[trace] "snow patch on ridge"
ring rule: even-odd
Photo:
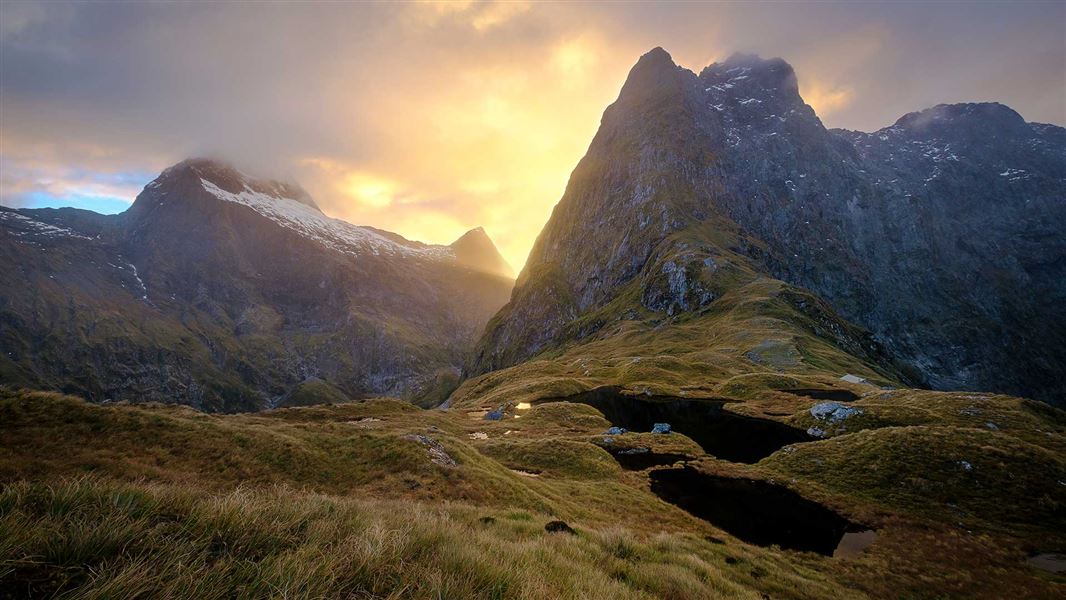
[[[0,211],[0,220],[9,221],[11,224],[23,229],[11,231],[12,234],[20,237],[28,233],[37,234],[46,237],[70,237],[89,240],[93,238],[78,233],[68,228],[53,225],[40,221],[34,219],[24,214],[12,211]]]
[[[369,228],[357,226],[342,220],[329,217],[312,207],[294,199],[270,195],[247,188],[237,193],[232,193],[222,189],[208,180],[201,178],[201,182],[205,190],[220,200],[244,205],[282,226],[293,230],[329,248],[356,256],[366,254],[378,256],[414,256],[437,260],[455,260],[455,253],[448,246],[429,245],[413,242],[408,245],[389,238]]]

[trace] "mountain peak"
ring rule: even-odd
[[[916,132],[925,131],[934,131],[945,125],[971,124],[986,131],[1007,132],[1013,131],[1027,135],[1030,131],[1022,116],[1008,106],[995,102],[940,104],[924,110],[908,113],[899,118],[893,126]]]
[[[666,50],[658,46],[647,52],[639,58],[636,64],[637,66],[644,65],[654,65],[674,67],[678,66],[673,61],[671,56]]]
[[[160,176],[148,186],[155,187],[173,182],[196,178],[209,183],[226,192],[237,194],[247,191],[263,194],[273,197],[295,201],[321,212],[318,206],[307,192],[296,183],[254,177],[240,170],[227,161],[215,158],[193,157],[184,160],[164,170]]]
[[[753,86],[774,90],[798,97],[798,82],[793,68],[789,63],[778,57],[765,59],[754,53],[734,53],[724,61],[714,63],[704,68],[700,75],[701,81],[717,83],[729,82],[736,84],[743,81]]]
[[[479,226],[468,231],[449,246],[455,254],[458,262],[474,269],[510,278],[514,277],[513,270],[499,253],[497,248],[483,228]]]
[[[660,47],[657,47],[641,56],[631,70],[619,94],[619,98],[639,102],[650,99],[660,98],[662,94],[682,87],[683,75],[690,72],[674,63],[669,53]]]

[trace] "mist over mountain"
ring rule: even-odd
[[[486,235],[461,250],[410,241],[389,232],[353,225],[324,215],[305,191],[295,184],[253,178],[222,162],[195,158],[176,164],[147,185],[127,212],[111,217],[74,209],[0,210],[0,248],[4,262],[0,316],[4,354],[0,358],[0,373],[10,383],[81,394],[91,399],[178,402],[206,410],[253,410],[292,403],[386,394],[418,399],[447,393],[485,321],[505,302],[512,280],[484,268],[501,260]]]
[[[1066,129],[1026,122],[1010,108],[995,103],[943,105],[903,116],[893,126],[871,133],[827,129],[799,95],[795,72],[785,61],[738,54],[697,74],[677,66],[659,47],[643,56],[632,70],[615,103],[605,111],[600,129],[532,250],[508,305],[492,321],[478,349],[477,373],[512,365],[572,341],[606,335],[613,323],[635,318],[679,318],[711,311],[732,276],[719,258],[730,251],[751,259],[766,274],[816,293],[847,319],[870,330],[893,359],[885,364],[909,381],[938,388],[1008,392],[1060,403],[1066,390],[1060,375],[1066,368],[1066,237]],[[627,285],[640,280],[640,296],[618,304]],[[740,235],[724,248],[714,229]],[[696,244],[684,234],[704,231]]]

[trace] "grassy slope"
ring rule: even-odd
[[[723,396],[749,400],[761,395],[773,380],[781,387],[841,386],[838,376],[850,372],[883,384],[897,383],[894,377],[873,364],[859,360],[815,334],[807,319],[781,297],[795,290],[776,280],[756,277],[736,290],[730,291],[704,312],[671,320],[626,320],[611,325],[594,337],[544,353],[534,360],[465,381],[452,397],[452,406],[493,408],[546,397],[565,396],[603,385],[620,385],[634,393],[692,397]]]
[[[75,588],[72,596],[89,598],[122,597],[226,598],[282,597],[429,598],[647,598],[766,597],[749,585],[755,570],[780,569],[785,566],[740,554],[736,569],[723,568],[725,551],[692,535],[661,534],[638,539],[624,530],[583,531],[577,536],[544,533],[543,517],[519,511],[493,513],[467,506],[430,507],[404,501],[388,502],[334,497],[286,489],[243,489],[207,496],[186,488],[157,484],[136,485],[81,479],[49,487],[19,483],[0,492],[4,554],[27,554],[34,559],[4,563],[4,578],[20,582],[8,591],[45,595],[57,588]],[[807,593],[824,595],[840,592],[838,587],[804,579],[809,571],[785,576]]]
[[[533,359],[468,380],[451,397],[452,406],[493,408],[544,397],[564,396],[602,385],[621,385],[631,392],[675,396],[727,396],[751,400],[753,395],[737,391],[751,378],[787,375],[798,379],[781,387],[808,387],[811,382],[833,383],[843,373],[854,373],[879,384],[899,386],[902,378],[871,341],[868,333],[837,316],[830,306],[805,290],[765,276],[759,257],[759,241],[746,236],[728,219],[715,218],[676,232],[661,242],[640,273],[614,291],[610,302],[594,307],[567,323],[557,341]],[[686,301],[689,305],[673,315],[648,308],[649,290],[674,289],[659,296]],[[686,268],[685,292],[677,292],[662,267],[668,263]],[[519,351],[486,335],[480,345],[500,344],[496,351],[508,357]],[[508,305],[492,321],[506,319],[514,306]],[[497,332],[499,326],[490,321],[487,332]],[[705,295],[714,300],[703,304],[696,298]],[[516,290],[538,288],[533,283]],[[765,386],[755,385],[756,396]],[[520,345],[522,336],[510,341]],[[703,267],[709,260],[714,269]]]
[[[778,420],[800,428],[820,427],[830,439],[786,448],[756,465],[737,465],[707,457],[698,466],[711,473],[776,480],[879,531],[879,541],[856,562],[833,567],[847,581],[876,597],[1053,597],[1066,591],[1066,578],[1034,571],[1022,562],[1029,553],[1066,550],[1066,414],[1042,404],[1001,395],[938,392],[901,388],[903,378],[871,347],[860,347],[865,333],[835,317],[830,309],[802,290],[759,275],[746,257],[720,250],[736,244],[729,240],[713,240],[720,269],[706,283],[717,299],[706,307],[670,318],[641,308],[640,294],[649,284],[643,279],[623,288],[608,306],[577,318],[568,341],[537,356],[533,360],[468,380],[451,396],[451,407],[474,414],[495,408],[518,415],[517,404],[574,394],[601,386],[620,386],[628,394],[732,399],[729,411]],[[820,401],[785,391],[798,387],[853,392],[863,413],[835,425],[816,420],[808,410]],[[712,234],[688,230],[680,234],[689,249]],[[851,384],[839,380],[846,372],[862,376],[872,383]],[[632,433],[618,442],[630,445]]]
[[[510,422],[483,422],[459,412],[425,411],[391,400],[275,411],[256,415],[208,415],[173,406],[100,406],[49,393],[6,393],[0,404],[3,439],[0,472],[0,585],[4,590],[67,591],[73,597],[152,595],[221,597],[308,596],[497,598],[674,597],[802,598],[864,595],[823,567],[826,559],[811,555],[787,556],[735,542],[711,543],[701,536],[723,534],[648,494],[641,475],[623,472],[589,439],[607,423],[588,406],[548,405]],[[419,432],[440,441],[459,465],[451,468],[431,463],[423,446],[402,436]],[[544,523],[562,517],[580,532],[576,537],[543,532]],[[537,478],[517,473],[510,468],[540,469]],[[471,440],[473,431],[487,432],[487,440]]]
[[[1000,596],[1055,597],[1064,581],[1031,570],[1021,562],[1026,552],[1063,542],[1061,485],[1063,417],[1005,397],[980,401],[1005,427],[999,431],[977,430],[964,421],[942,426],[911,424],[916,419],[949,421],[964,401],[946,395],[912,401],[926,408],[921,416],[866,398],[872,428],[780,452],[756,465],[738,465],[704,457],[699,467],[715,473],[777,479],[880,531],[881,539],[861,557],[847,560],[749,546],[661,501],[647,491],[647,473],[623,471],[594,443],[608,424],[594,408],[566,403],[542,405],[502,421],[486,421],[463,410],[427,411],[393,400],[279,410],[251,415],[209,415],[174,406],[95,405],[50,393],[6,392],[0,406],[0,588],[18,596],[30,585],[37,595],[64,589],[71,597],[158,596],[247,597],[596,598],[757,598]],[[409,434],[423,434],[440,442],[458,466],[438,466]],[[684,436],[655,436],[667,451],[699,452]],[[544,522],[562,517],[579,531],[577,536],[544,533]],[[1011,428],[1049,432],[1043,445],[1011,435]],[[1013,501],[1009,512],[991,500],[1016,494],[1034,501]],[[959,457],[974,459],[971,475],[953,473]],[[903,477],[893,476],[900,465],[910,465]]]

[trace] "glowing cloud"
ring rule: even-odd
[[[849,105],[855,97],[853,89],[846,87],[838,87],[828,88],[816,82],[807,84],[801,84],[801,94],[807,104],[814,108],[817,114],[823,118],[832,114]]]
[[[0,2],[0,203],[21,205],[46,202],[120,210],[156,172],[190,155],[225,157],[254,173],[299,181],[326,213],[428,242],[449,243],[474,226],[484,226],[510,264],[518,270],[636,58],[654,46],[664,46],[680,65],[696,70],[737,50],[785,58],[795,67],[803,95],[829,126],[869,130],[888,125],[905,112],[942,102],[995,99],[1011,105],[1028,119],[1061,123],[1065,114],[1066,51],[1061,30],[1066,8],[1062,3],[980,4],[960,13],[954,5],[736,3],[545,3],[460,0],[451,2],[383,3],[155,4]],[[114,196],[107,208],[93,199]]]
[[[530,3],[516,0],[511,1],[499,1],[488,3],[473,18],[471,22],[474,28],[479,31],[483,31],[505,22],[523,13],[527,12],[530,8]]]
[[[393,204],[396,196],[396,183],[364,173],[351,173],[346,176],[342,184],[345,194],[362,206],[377,208],[386,208]]]

